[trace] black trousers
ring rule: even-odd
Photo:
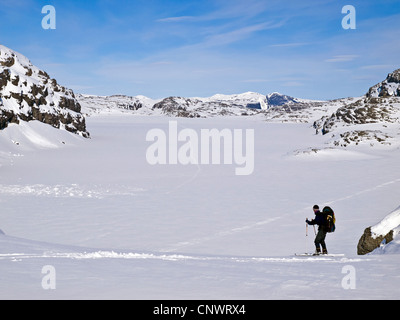
[[[326,249],[326,245],[325,240],[327,232],[325,231],[321,228],[319,228],[319,229],[314,242],[317,249],[319,249],[321,245],[322,247],[322,249]]]

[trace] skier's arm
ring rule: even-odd
[[[316,224],[316,220],[314,219],[310,221],[311,220],[306,219],[306,223],[310,225],[315,225]]]

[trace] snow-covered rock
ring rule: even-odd
[[[373,226],[366,229],[363,235],[360,239],[358,246],[358,254],[363,255],[371,252],[378,253],[400,253],[400,207],[399,207],[388,215],[382,220],[377,224]]]
[[[377,254],[384,253],[389,253],[393,254],[396,253],[400,253],[400,207],[399,207],[387,216],[380,222],[371,228],[371,232],[375,235],[380,235],[392,233],[392,241],[381,243],[380,247],[376,249],[372,252]]]
[[[399,69],[388,75],[387,79],[370,88],[366,95],[340,106],[330,114],[326,114],[314,122],[314,127],[324,135],[330,134],[332,137],[328,143],[336,147],[346,147],[350,145],[368,144],[372,146],[377,145],[383,145],[390,146],[397,145],[399,139],[398,134],[400,127],[400,69]]]
[[[399,121],[400,111],[400,99],[394,98],[387,99],[379,98],[367,98],[363,99],[360,99],[353,103],[344,106],[340,108],[326,120],[323,126],[325,134],[330,132],[335,126],[346,125],[360,124],[383,123],[394,123]]]
[[[88,116],[95,115],[103,115],[127,113],[133,113],[143,115],[148,115],[152,114],[152,108],[155,103],[159,102],[159,100],[154,100],[144,96],[139,95],[137,96],[115,95],[109,96],[102,96],[78,94],[77,93],[76,97],[80,104],[82,108],[82,113]]]
[[[45,71],[41,70],[35,66],[24,56],[0,44],[0,129],[4,129],[11,123],[18,123],[21,121],[29,121],[36,120],[50,125],[56,128],[64,129],[70,132],[76,133],[85,137],[89,137],[86,127],[85,119],[81,113],[81,107],[76,98],[73,91],[58,84],[56,80],[51,78]]]
[[[385,80],[381,82],[370,88],[368,94],[367,92],[367,97],[375,98],[380,97],[400,97],[400,69],[398,69],[393,72],[389,74]]]
[[[266,98],[266,103],[267,101],[268,106],[281,106],[289,103],[293,103],[295,104],[300,102],[296,99],[287,95],[281,94],[277,92],[273,92],[275,93],[268,94]]]
[[[256,103],[251,103],[247,104],[247,108],[254,109],[264,110],[265,111],[270,109],[270,108],[283,106],[286,105],[290,105],[288,106],[302,102],[302,99],[298,99],[291,97],[287,95],[281,94],[277,92],[274,92],[269,94],[265,97],[259,97],[258,102]],[[312,102],[310,101],[304,101],[307,102]]]
[[[231,95],[226,95],[218,94],[211,97],[203,98],[196,97],[192,98],[176,97],[169,97],[152,106],[154,110],[161,109],[162,113],[170,116],[189,117],[191,118],[196,117],[204,117],[224,115],[238,116],[243,115],[254,114],[258,112],[248,108],[249,103],[253,105],[257,103],[265,104],[265,96],[261,94],[252,92],[247,92],[247,93]]]

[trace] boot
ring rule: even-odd
[[[322,252],[323,255],[327,255],[328,253],[326,248],[324,248]]]
[[[321,254],[321,250],[318,246],[318,248],[316,248],[316,250],[314,254],[313,253],[314,256],[319,255]]]

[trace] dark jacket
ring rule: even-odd
[[[319,231],[320,229],[325,230],[326,220],[325,216],[322,212],[318,211],[315,214],[315,219],[311,220],[312,221],[307,220],[307,223],[310,225],[318,225],[319,229],[318,227]]]

